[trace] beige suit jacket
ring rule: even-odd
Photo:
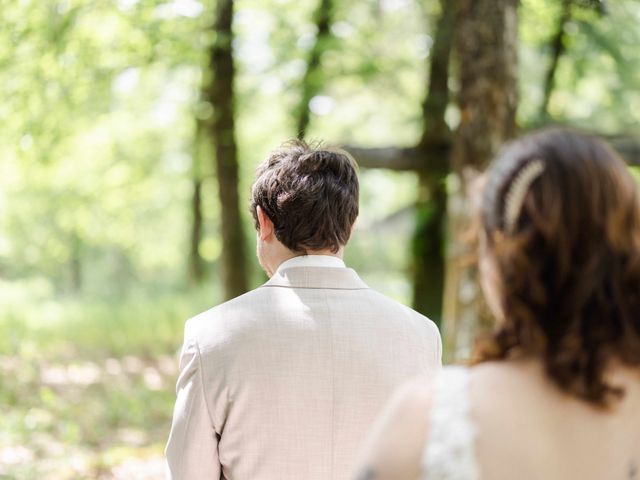
[[[214,479],[241,480],[345,480],[350,478],[357,450],[376,416],[393,390],[407,378],[421,374],[434,374],[441,364],[441,340],[436,326],[424,316],[368,288],[352,269],[324,267],[293,267],[280,270],[262,287],[196,316],[186,324],[172,428],[166,450],[168,478],[184,480]]]

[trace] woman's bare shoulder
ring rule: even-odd
[[[373,428],[364,447],[359,464],[357,480],[417,480],[420,476],[420,465],[428,428],[428,421],[434,386],[434,377],[418,377],[409,381],[398,390],[389,402]]]
[[[474,385],[490,392],[495,392],[495,389],[506,389],[521,388],[527,384],[533,387],[538,388],[549,383],[544,373],[544,369],[540,361],[521,359],[523,360],[495,361],[484,362],[476,365],[471,368],[471,380]]]
[[[481,363],[471,368],[470,395],[473,400],[473,410],[477,413],[483,414],[486,409],[505,415],[505,408],[511,410],[516,405],[524,406],[537,403],[549,394],[550,383],[544,374],[544,369],[540,362],[533,360],[519,360],[515,361],[495,361]]]

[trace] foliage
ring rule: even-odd
[[[0,473],[20,478],[105,478],[123,468],[122,478],[143,478],[122,466],[134,456],[143,462],[160,457],[170,417],[176,366],[174,355],[180,344],[184,319],[217,303],[221,293],[216,274],[220,255],[219,214],[212,160],[201,163],[205,233],[199,248],[211,275],[199,290],[188,286],[186,280],[195,119],[211,117],[214,107],[198,101],[205,49],[214,39],[205,32],[211,21],[213,3],[195,0],[22,0],[2,3],[4,26],[0,31],[0,79],[5,94],[0,109],[0,402],[4,417],[0,443]],[[311,100],[309,136],[337,143],[372,146],[415,145],[421,132],[421,109],[438,2],[430,0],[357,0],[336,3],[331,39],[322,45],[321,91]],[[295,134],[295,112],[307,57],[314,38],[313,14],[317,3],[288,0],[244,0],[236,5],[234,53],[238,70],[236,103],[241,172],[240,190],[246,198],[255,166],[270,150]],[[623,133],[639,123],[640,5],[634,0],[617,0],[602,15],[589,8],[575,8],[549,109],[554,121],[608,133]],[[346,257],[370,285],[407,303],[410,299],[408,276],[417,182],[414,174],[361,171],[361,214]],[[536,125],[551,37],[560,11],[557,1],[521,0],[520,125]],[[446,115],[453,129],[460,115],[452,105]],[[255,266],[254,285],[264,280]],[[24,459],[9,466],[7,458]],[[247,232],[253,229],[246,214]]]
[[[640,42],[640,31],[637,27],[640,17],[640,9],[636,0],[620,0],[613,2],[606,2],[604,11],[579,5],[572,8],[572,19],[566,29],[567,39],[566,51],[560,62],[555,89],[551,97],[550,112],[555,122],[568,124],[602,133],[617,133],[632,132],[640,119],[639,115],[640,93],[633,86],[639,83],[640,56],[637,47]],[[560,13],[561,2],[549,2],[545,0],[522,0],[520,9],[521,63],[521,88],[520,123],[525,124],[536,122],[535,113],[542,99],[543,80],[548,62],[548,44],[556,26],[555,20]]]
[[[166,233],[187,228],[184,216],[178,207],[189,193],[185,174],[189,167],[191,109],[188,100],[198,73],[194,66],[197,45],[188,44],[189,34],[196,26],[193,19],[171,18],[161,2],[147,2],[143,5],[132,2],[15,2],[3,10],[13,27],[2,31],[7,38],[0,40],[3,84],[8,85],[8,102],[2,106],[0,117],[8,128],[0,132],[3,166],[0,184],[3,194],[1,269],[8,278],[44,274],[59,291],[84,289],[93,292],[122,294],[129,277],[148,281],[165,268],[179,265],[179,247],[184,239]],[[175,229],[162,228],[170,223]]]
[[[82,291],[91,295],[120,296],[144,283],[151,288],[181,285],[185,277],[194,117],[211,115],[211,106],[197,103],[203,48],[212,40],[203,33],[212,13],[199,1],[123,1],[115,2],[12,2],[2,10],[10,27],[0,32],[0,74],[8,99],[0,108],[0,148],[3,158],[0,180],[0,272],[5,278],[46,277],[57,292]],[[420,103],[424,95],[431,29],[438,2],[357,2],[339,3],[322,64],[323,91],[312,100],[311,136],[367,145],[414,144],[420,129]],[[241,192],[247,192],[255,164],[272,148],[294,134],[293,117],[305,61],[313,36],[313,4],[280,0],[253,0],[239,4],[235,25],[237,36],[239,131],[242,172]],[[550,108],[556,121],[608,132],[622,132],[638,122],[637,56],[639,8],[629,0],[608,4],[604,16],[584,8],[577,9],[568,30],[570,44],[562,61]],[[551,1],[525,0],[521,8],[521,124],[533,121],[540,99],[547,45],[560,7]],[[216,199],[212,181],[212,164],[204,163],[206,232],[200,250],[212,269],[220,252]],[[452,106],[448,117],[454,127],[457,114]],[[363,212],[367,212],[371,197],[364,194]]]

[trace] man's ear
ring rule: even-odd
[[[257,206],[256,209],[259,227],[259,235],[260,239],[264,241],[268,239],[274,232],[274,227],[273,223],[260,206]]]

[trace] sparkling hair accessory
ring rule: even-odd
[[[506,232],[510,234],[514,232],[517,220],[525,198],[530,186],[534,180],[540,176],[544,170],[544,165],[541,159],[535,159],[522,168],[513,180],[505,197],[504,222]]]

